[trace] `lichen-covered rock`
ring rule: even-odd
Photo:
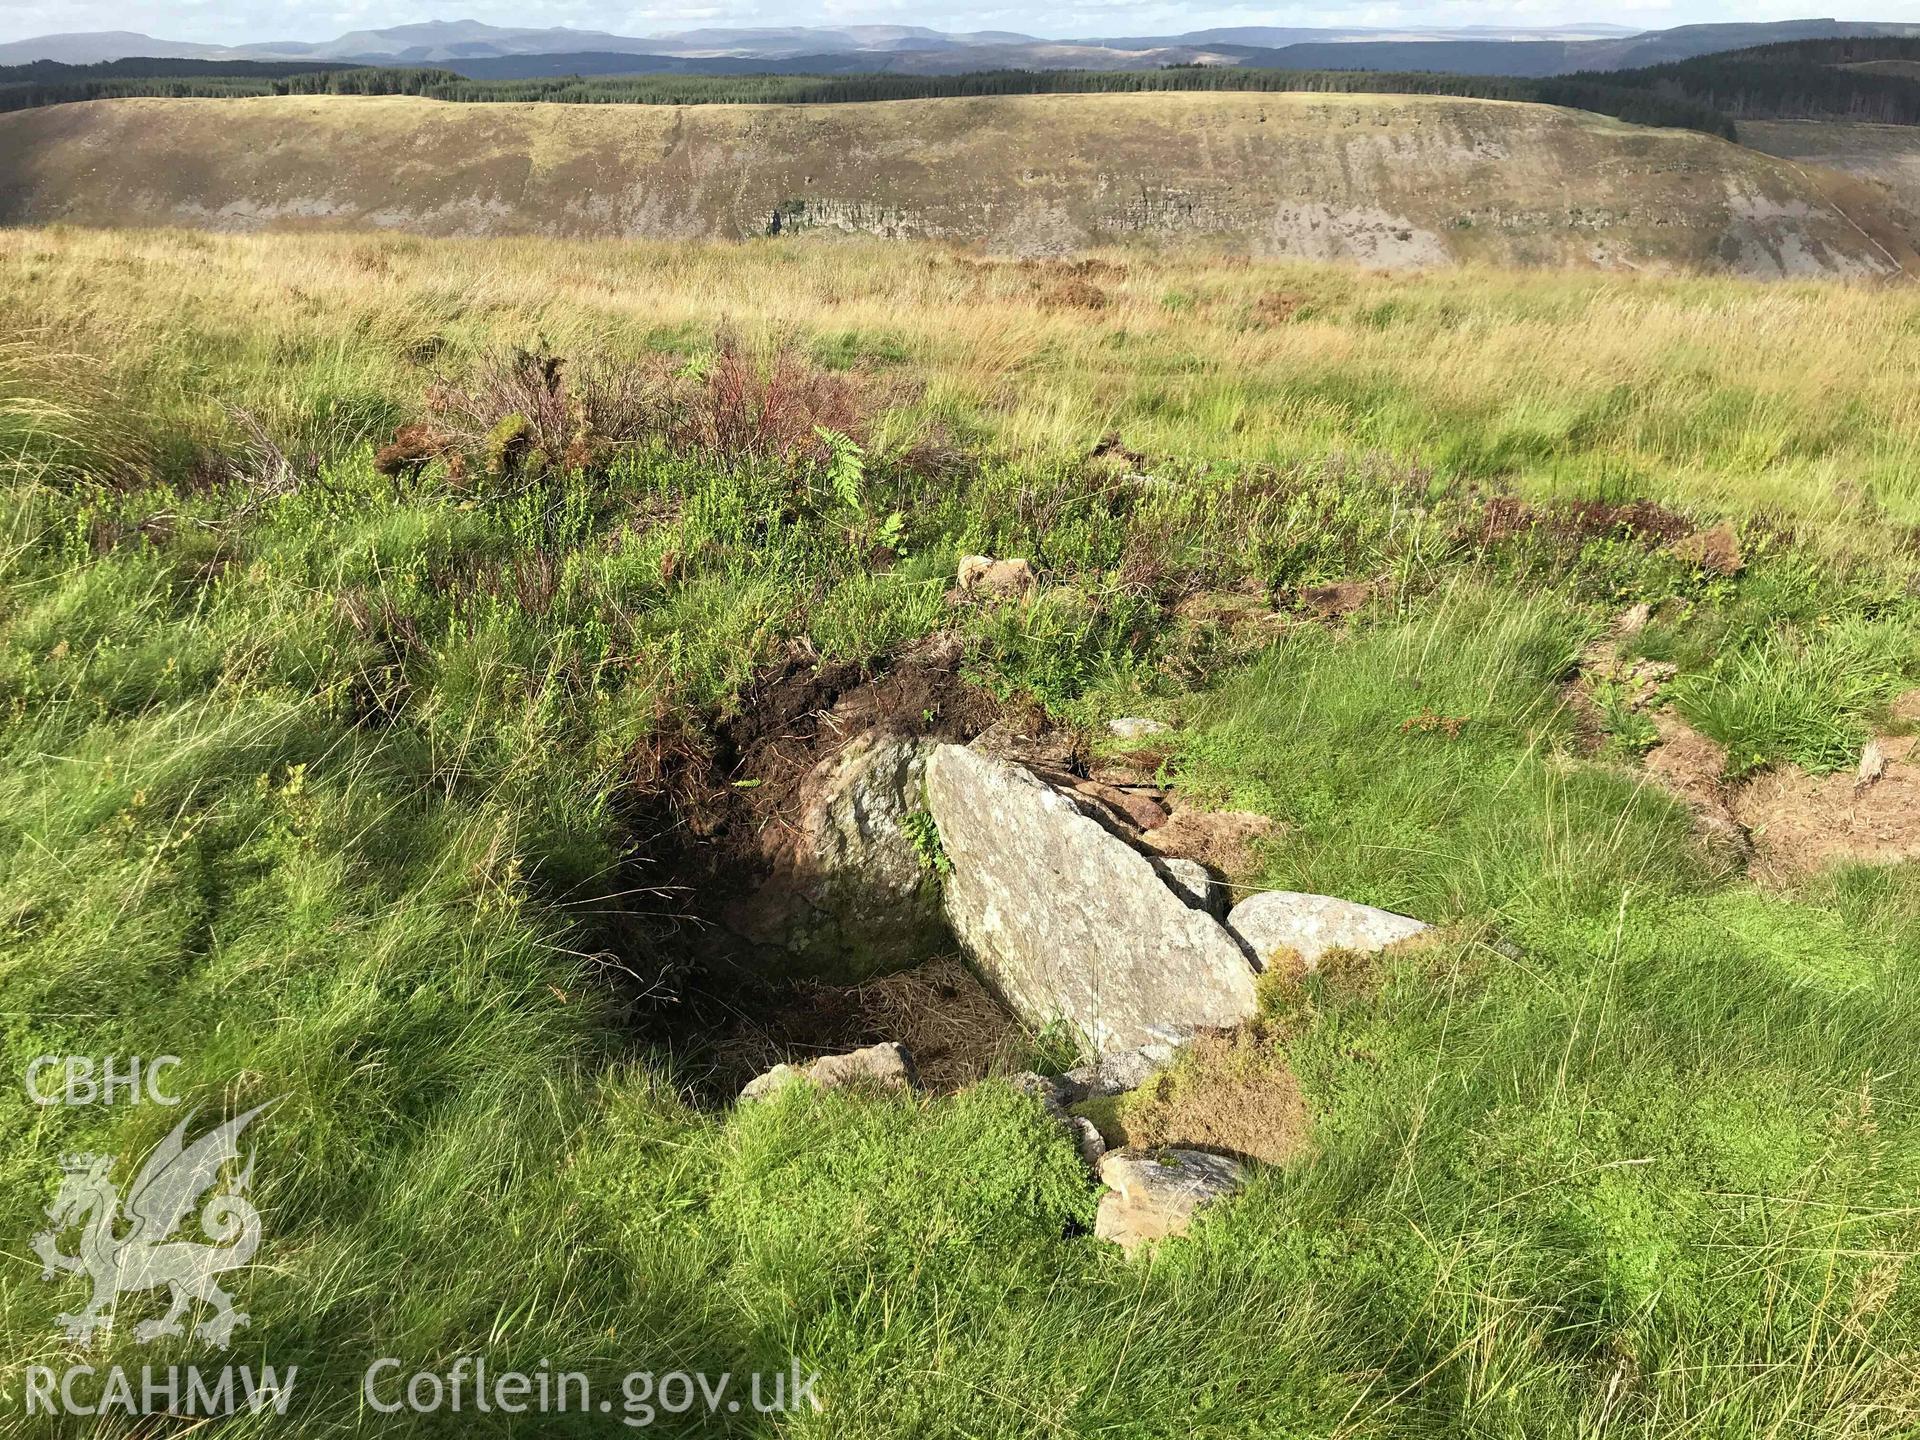
[[[1167,733],[1171,727],[1164,722],[1146,717],[1118,717],[1108,720],[1106,727],[1111,734],[1122,739],[1137,739],[1156,734]]]
[[[1233,1192],[1245,1181],[1245,1166],[1229,1158],[1193,1150],[1173,1149],[1152,1152],[1128,1149],[1107,1152],[1100,1161],[1099,1176],[1111,1189],[1099,1202],[1094,1234],[1129,1251],[1139,1245],[1186,1233],[1199,1209]]]
[[[1335,897],[1273,890],[1252,896],[1236,905],[1227,917],[1227,927],[1239,937],[1263,969],[1277,952],[1294,951],[1310,970],[1326,952],[1336,949],[1372,953],[1425,932],[1429,927],[1419,920]]]
[[[889,1090],[918,1089],[918,1079],[910,1053],[898,1042],[884,1042],[839,1055],[825,1056],[803,1065],[779,1064],[748,1083],[739,1096],[741,1103],[766,1099],[793,1084],[803,1082],[829,1089],[864,1085]]]
[[[1028,773],[955,744],[935,747],[926,769],[927,801],[952,868],[944,887],[947,920],[968,955],[1022,1017],[1038,1027],[1063,1019],[1096,1055],[1181,1040],[1202,1026],[1232,1026],[1254,1011],[1254,971],[1237,943],[1216,920],[1186,904],[1164,881],[1148,858],[1109,832],[1075,802]]]

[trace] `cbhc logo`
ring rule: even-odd
[[[26,1085],[29,1096],[39,1106],[69,1105],[74,1106],[152,1103],[165,1106],[180,1105],[180,1096],[163,1087],[163,1076],[182,1063],[178,1056],[163,1056],[146,1059],[138,1056],[105,1058],[43,1055],[33,1060],[26,1070]]]

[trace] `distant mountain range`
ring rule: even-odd
[[[1164,36],[1103,37],[1057,40],[1010,32],[949,33],[922,27],[874,25],[695,30],[644,38],[565,28],[502,28],[470,20],[438,21],[351,32],[325,42],[291,41],[222,46],[165,40],[131,32],[59,34],[0,44],[0,66],[44,59],[82,65],[127,58],[340,62],[357,65],[432,65],[480,78],[665,72],[734,74],[745,71],[935,74],[1001,68],[1144,69],[1170,64],[1246,65],[1295,69],[1418,70],[1533,77],[1644,66],[1777,41],[1864,36],[1920,35],[1920,24],[1814,20],[1696,25],[1643,33],[1616,26],[1309,29],[1296,27],[1231,27]]]

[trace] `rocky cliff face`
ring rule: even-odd
[[[1113,244],[1195,245],[1226,253],[1345,260],[1373,266],[1432,266],[1458,262],[1727,271],[1761,276],[1887,274],[1899,263],[1840,203],[1795,166],[1700,134],[1646,129],[1547,107],[1433,97],[1156,94],[1003,97],[839,106],[621,106],[457,105],[399,96],[105,101],[0,116],[0,223],[398,230],[430,234],[751,238],[776,232],[784,243],[842,232],[980,245],[996,253],[1049,256]]]

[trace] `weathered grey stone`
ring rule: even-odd
[[[1105,1139],[1093,1121],[1086,1116],[1066,1116],[1066,1123],[1083,1161],[1090,1169],[1096,1169],[1106,1152],[1107,1148]]]
[[[848,980],[921,958],[947,941],[938,887],[908,829],[908,816],[924,809],[924,772],[929,745],[919,740],[870,732],[857,737],[809,775],[799,828],[761,889],[727,914],[729,926],[754,941],[814,958],[823,973]]]
[[[1232,1159],[1203,1152],[1180,1149],[1149,1151],[1126,1149],[1106,1152],[1099,1164],[1099,1177],[1111,1188],[1099,1203],[1094,1234],[1130,1251],[1139,1245],[1186,1233],[1196,1213],[1206,1205],[1236,1190],[1245,1180],[1245,1167]]]
[[[1252,896],[1236,905],[1228,915],[1226,926],[1244,942],[1263,970],[1277,951],[1292,950],[1311,970],[1328,950],[1339,949],[1371,953],[1422,933],[1430,928],[1419,920],[1334,897],[1273,890]]]
[[[1199,861],[1176,857],[1162,858],[1148,857],[1155,870],[1180,898],[1192,907],[1221,919],[1224,907],[1218,903],[1221,896],[1210,872]]]
[[[944,887],[946,913],[954,933],[975,963],[1021,1016],[1036,1027],[1064,1019],[1096,1055],[1179,1040],[1198,1027],[1235,1025],[1254,1013],[1254,971],[1238,945],[1218,922],[1186,905],[1157,874],[1148,859],[1082,812],[1076,803],[1026,772],[953,744],[933,750],[926,769],[926,795],[952,869]]]
[[[826,1089],[865,1085],[892,1090],[918,1089],[918,1079],[910,1053],[898,1042],[885,1042],[839,1055],[825,1056],[800,1066],[780,1064],[752,1080],[739,1095],[741,1103],[766,1099],[793,1084],[804,1081]]]
[[[1154,734],[1167,733],[1172,728],[1164,722],[1146,717],[1116,717],[1107,722],[1107,729],[1114,736],[1125,739],[1135,739]]]
[[[1064,1114],[1065,1108],[1086,1098],[1084,1089],[1075,1086],[1067,1076],[1045,1076],[1028,1070],[1009,1077],[1008,1083],[1019,1092],[1034,1097],[1047,1110]]]
[[[1136,1049],[1106,1055],[1087,1065],[1076,1068],[1057,1078],[1075,1092],[1073,1104],[1085,1099],[1109,1097],[1139,1088],[1156,1072],[1171,1063],[1176,1053],[1176,1047],[1170,1044],[1153,1044]]]

